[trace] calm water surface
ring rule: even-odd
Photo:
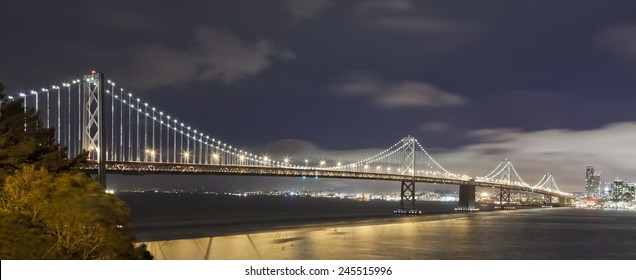
[[[599,210],[563,208],[543,208],[472,213],[450,213],[456,203],[418,203],[426,214],[418,217],[394,217],[390,214],[397,206],[396,202],[337,200],[331,199],[268,197],[230,197],[188,194],[119,194],[131,206],[137,236],[140,241],[147,241],[149,248],[158,259],[423,259],[497,259],[636,259],[636,211]]]

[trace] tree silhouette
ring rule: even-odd
[[[21,100],[11,101],[3,100],[0,110],[0,222],[0,259],[145,259],[152,258],[144,246],[136,247],[132,243],[130,210],[124,202],[113,195],[105,193],[103,186],[75,168],[87,158],[85,152],[72,159],[66,157],[64,148],[55,143],[54,130],[46,128],[39,122],[36,111],[28,107],[25,111]]]
[[[0,110],[0,176],[5,176],[21,168],[21,166],[32,164],[38,167],[43,167],[52,172],[60,172],[67,171],[85,161],[87,153],[83,153],[72,159],[66,158],[66,148],[60,147],[55,141],[53,128],[45,129],[38,119],[37,112],[31,108],[24,109],[22,100],[6,102],[5,99]]]

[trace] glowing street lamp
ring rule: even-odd
[[[148,157],[149,154],[150,158],[150,161],[153,162],[154,162],[155,154],[156,156],[156,151],[152,149],[146,149],[145,152]]]

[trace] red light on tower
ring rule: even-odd
[[[93,70],[92,69],[91,74],[96,74],[96,72],[97,71]]]

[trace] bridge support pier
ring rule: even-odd
[[[478,211],[479,209],[475,207],[475,184],[474,179],[470,179],[469,184],[464,185],[460,185],[459,190],[459,200],[458,207],[454,209],[457,211],[467,212],[474,211]]]
[[[508,209],[510,210],[514,209],[510,204],[510,189],[508,188],[500,188],[499,203],[500,201],[500,210]],[[505,204],[506,206],[503,205]]]
[[[545,194],[544,197],[543,201],[544,201],[543,205],[546,206],[547,206],[551,207],[552,205],[552,197],[553,199],[552,195]]]
[[[401,190],[400,209],[394,213],[396,214],[417,214],[417,211],[415,209],[415,183],[414,179],[409,181],[401,181]]]

